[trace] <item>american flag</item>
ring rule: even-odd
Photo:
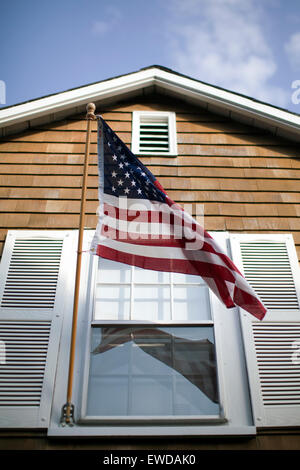
[[[252,288],[238,269],[210,235],[185,211],[168,197],[162,186],[152,174],[118,137],[103,119],[99,116],[98,133],[99,201],[99,221],[92,244],[91,250],[101,257],[146,269],[169,272],[200,275],[217,297],[229,308],[239,306],[261,320],[267,311]]]
[[[102,354],[108,351],[131,341],[135,344],[143,351],[155,359],[165,364],[179,373],[200,390],[211,400],[215,403],[219,402],[218,394],[216,360],[214,344],[208,339],[194,340],[175,336],[157,328],[147,327],[101,327],[102,335],[100,344],[93,350],[93,354]]]

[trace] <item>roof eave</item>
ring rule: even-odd
[[[25,103],[0,110],[0,128],[3,127],[16,124],[28,120],[32,120],[50,114],[56,113],[84,105],[92,101],[98,101],[116,96],[120,97],[120,94],[127,94],[137,89],[150,86],[153,81],[153,77],[148,73],[141,74],[137,71],[137,75],[133,74],[97,83],[68,91],[59,93]]]
[[[193,79],[173,72],[166,69],[159,68],[155,67],[145,69],[129,74],[49,96],[0,110],[0,128],[10,127],[25,121],[30,121],[51,114],[55,114],[67,110],[71,110],[85,105],[90,102],[104,102],[115,97],[119,99],[124,98],[131,93],[150,87],[154,85],[166,93],[174,94],[197,105],[205,106],[221,113],[225,111],[231,117],[244,117],[252,126],[268,126],[274,129],[274,133],[280,135],[288,135],[295,140],[300,140],[300,116],[290,112],[252,99]]]

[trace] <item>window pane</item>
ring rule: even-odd
[[[107,415],[114,416],[126,414],[128,408],[129,370],[128,366],[129,362],[129,350],[126,344],[118,344],[111,328],[109,338],[110,346],[112,349],[113,354],[110,353],[100,354],[100,358],[106,360],[93,360],[93,357],[98,358],[92,354],[92,359],[90,370],[90,385],[88,389],[88,415]],[[106,335],[102,336],[106,329],[94,328],[92,330],[92,344],[91,342],[92,351],[97,348],[101,342],[103,347]]]
[[[130,286],[116,286],[98,285],[96,288],[95,303],[94,320],[128,320],[130,317]]]
[[[165,283],[169,283],[170,281],[170,273],[143,269],[136,267],[134,269],[134,279],[135,283]]]
[[[215,351],[212,327],[170,327],[166,328],[144,327],[129,327],[92,327],[92,346],[87,403],[87,416],[94,416],[169,416],[177,416],[218,415],[219,411]]]
[[[136,285],[134,289],[134,311],[132,316],[132,320],[142,320],[161,321],[170,319],[170,288],[163,286],[142,286]]]
[[[208,288],[203,286],[190,286],[174,286],[173,290],[174,294],[174,305],[173,320],[179,321],[190,321],[211,320],[210,306],[209,299]]]
[[[173,273],[173,282],[176,284],[178,284],[195,283],[200,284],[206,286],[206,285],[202,278],[199,276],[194,275],[177,273]]]
[[[109,260],[103,258],[99,258],[98,265],[98,282],[105,283],[130,283],[131,277],[131,267],[128,265]]]

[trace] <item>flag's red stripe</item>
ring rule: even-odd
[[[266,314],[267,310],[259,300],[259,299],[242,290],[236,286],[235,287],[233,299],[235,303],[253,315],[260,320],[262,320]]]
[[[156,187],[166,195],[166,192],[160,183],[155,179],[154,184]]]

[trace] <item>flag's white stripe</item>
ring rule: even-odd
[[[195,260],[217,264],[227,267],[217,255],[199,250],[185,250],[175,247],[151,246],[128,243],[106,238],[100,242],[102,246],[107,246],[115,250],[134,255],[141,256],[148,256],[152,258],[165,259],[178,259],[187,260],[185,259]]]
[[[238,273],[232,271],[236,279],[236,286],[242,290],[252,295],[253,297],[258,298],[258,297],[255,291],[244,277]]]

